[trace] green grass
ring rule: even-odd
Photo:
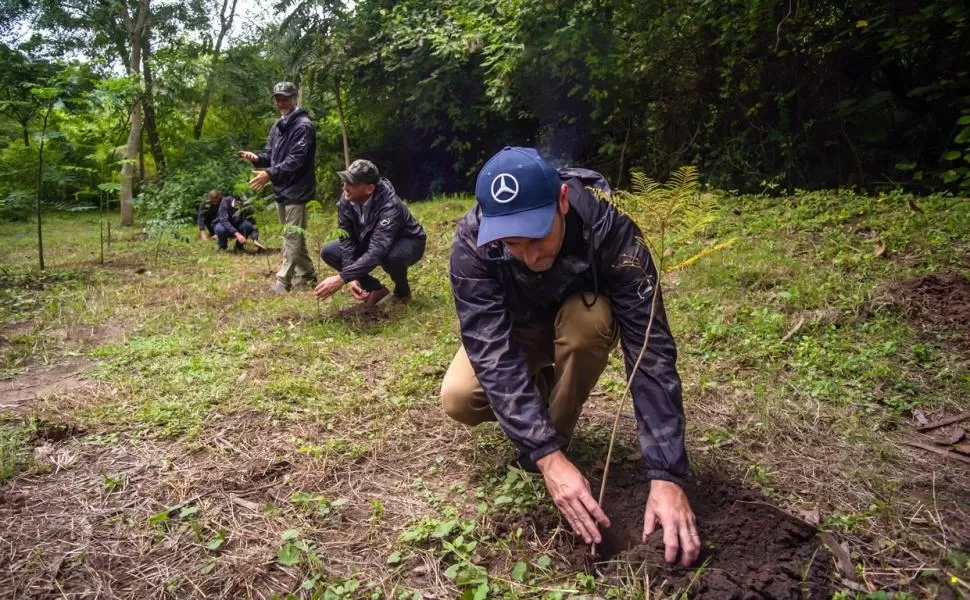
[[[347,293],[320,304],[309,293],[274,296],[267,292],[276,256],[232,255],[196,241],[190,227],[180,233],[187,241],[116,228],[101,266],[96,215],[52,215],[45,220],[48,271],[38,274],[31,224],[0,224],[0,380],[34,367],[84,356],[98,362],[88,376],[100,385],[16,411],[0,411],[0,481],[46,481],[29,464],[28,423],[38,417],[84,424],[84,457],[98,473],[103,502],[121,505],[138,490],[153,497],[153,505],[117,524],[127,538],[181,553],[171,579],[156,583],[188,596],[201,575],[227,580],[240,574],[222,553],[249,552],[278,564],[291,588],[339,597],[411,598],[419,586],[412,571],[418,565],[438,570],[448,595],[483,590],[509,598],[558,597],[587,593],[616,598],[642,595],[642,581],[623,583],[560,570],[528,531],[498,540],[489,529],[489,518],[549,502],[543,489],[511,475],[501,466],[513,453],[498,427],[488,425],[467,434],[440,415],[436,391],[460,339],[447,277],[447,256],[455,221],[473,201],[462,197],[415,204],[413,210],[429,232],[427,255],[412,271],[414,301],[373,322],[341,312],[355,304]],[[970,246],[970,203],[944,196],[917,199],[919,213],[898,193],[869,199],[846,192],[817,192],[786,198],[728,197],[707,239],[739,238],[733,246],[669,277],[664,286],[667,311],[679,346],[691,451],[696,464],[731,474],[759,486],[784,508],[819,506],[828,527],[858,544],[857,568],[884,574],[915,555],[934,560],[939,531],[921,521],[905,530],[897,525],[926,497],[900,489],[899,481],[924,468],[892,442],[907,432],[917,407],[929,414],[967,410],[970,382],[966,357],[955,351],[954,331],[918,328],[902,314],[886,283],[944,269],[964,269]],[[246,497],[260,506],[258,533],[246,537],[207,494],[245,484],[263,491]],[[124,337],[91,347],[65,347],[60,340],[78,327],[108,324],[124,329]],[[595,453],[608,439],[608,406],[583,423],[581,452]],[[198,495],[201,510],[149,526],[150,515]],[[621,363],[614,355],[600,387],[614,397],[624,388]],[[311,220],[311,249],[335,226],[332,211]],[[260,215],[263,239],[278,248],[272,214]],[[904,549],[873,556],[866,551],[886,542]],[[144,470],[123,473],[131,456],[142,456]],[[967,569],[947,566],[931,584],[951,573],[967,579]],[[472,559],[476,551],[491,557],[487,574]],[[916,578],[905,589],[932,589]],[[959,476],[955,467],[940,467],[942,476]],[[891,588],[896,578],[872,579]],[[175,560],[158,549],[157,561]]]

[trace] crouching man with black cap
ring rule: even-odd
[[[610,351],[621,341],[628,376],[636,368],[631,389],[645,471],[652,484],[645,506],[644,539],[659,526],[663,529],[666,560],[687,566],[697,559],[701,546],[693,512],[681,485],[688,471],[680,380],[675,366],[676,352],[657,284],[657,273],[636,224],[587,188],[596,188],[609,195],[610,188],[600,173],[578,168],[554,169],[535,149],[507,147],[486,162],[476,181],[476,204],[457,225],[450,258],[450,277],[463,342],[444,377],[441,393],[445,413],[468,426],[496,420],[519,449],[519,466],[542,474],[552,499],[574,529],[587,543],[601,541],[600,528],[611,524],[592,494],[587,479],[564,454],[588,396],[607,364]],[[647,353],[636,366],[646,333],[653,294],[658,294]]]
[[[338,201],[338,226],[348,234],[343,239],[326,244],[321,251],[321,259],[339,273],[323,280],[315,289],[317,297],[323,299],[329,297],[346,284],[355,298],[369,307],[376,306],[392,294],[381,282],[369,273],[379,265],[391,278],[394,284],[392,301],[403,303],[410,301],[411,291],[406,271],[423,257],[426,241],[426,233],[396,193],[390,181],[381,177],[376,166],[368,160],[358,159],[338,175],[345,185]]]

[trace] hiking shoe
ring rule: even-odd
[[[288,293],[289,289],[287,285],[281,281],[277,280],[270,288],[270,291],[279,294]]]
[[[369,292],[369,294],[363,302],[364,306],[370,308],[377,307],[386,297],[390,295],[390,292],[385,286],[377,290]]]

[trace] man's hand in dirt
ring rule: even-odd
[[[644,541],[653,533],[658,525],[662,528],[666,562],[670,564],[677,562],[678,552],[680,556],[680,565],[687,567],[694,563],[700,554],[701,540],[696,528],[695,517],[685,493],[678,484],[661,480],[652,480],[645,512],[643,536]]]
[[[357,280],[349,282],[349,289],[354,298],[360,301],[366,300],[370,293],[362,288]]]
[[[322,300],[329,297],[341,288],[344,284],[344,282],[340,275],[333,275],[323,280],[315,287],[314,292],[317,297]]]
[[[258,156],[254,153],[249,151],[241,150],[238,153],[239,157],[244,159],[250,162],[255,162],[258,160]]]
[[[246,244],[247,240],[247,239],[244,235],[239,232],[236,232],[235,237],[235,238],[239,244],[244,245]]]
[[[200,240],[203,242],[207,242],[209,239],[205,230],[200,230]]]
[[[566,518],[576,534],[580,535],[586,543],[599,543],[603,540],[597,526],[610,527],[610,521],[591,494],[590,485],[584,476],[565,456],[561,451],[558,450],[538,460],[537,464],[544,477],[547,488],[556,505]]]

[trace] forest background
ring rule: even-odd
[[[368,0],[352,3],[310,0],[240,5],[237,0],[99,0],[95,1],[5,0],[0,5],[0,140],[0,220],[27,218],[37,197],[50,209],[94,208],[108,191],[124,225],[139,218],[189,219],[203,193],[214,186],[243,192],[247,171],[234,150],[261,148],[276,114],[268,93],[276,80],[293,80],[301,86],[301,102],[318,124],[319,199],[336,195],[336,175],[348,155],[373,159],[408,200],[468,190],[481,163],[502,145],[537,145],[556,161],[599,169],[617,186],[626,185],[631,167],[661,179],[677,165],[697,164],[708,183],[720,189],[771,193],[839,186],[868,190],[901,187],[916,193],[965,189],[970,185],[970,11],[962,2],[873,2],[576,0],[567,2]],[[43,172],[36,174],[43,140]]]

